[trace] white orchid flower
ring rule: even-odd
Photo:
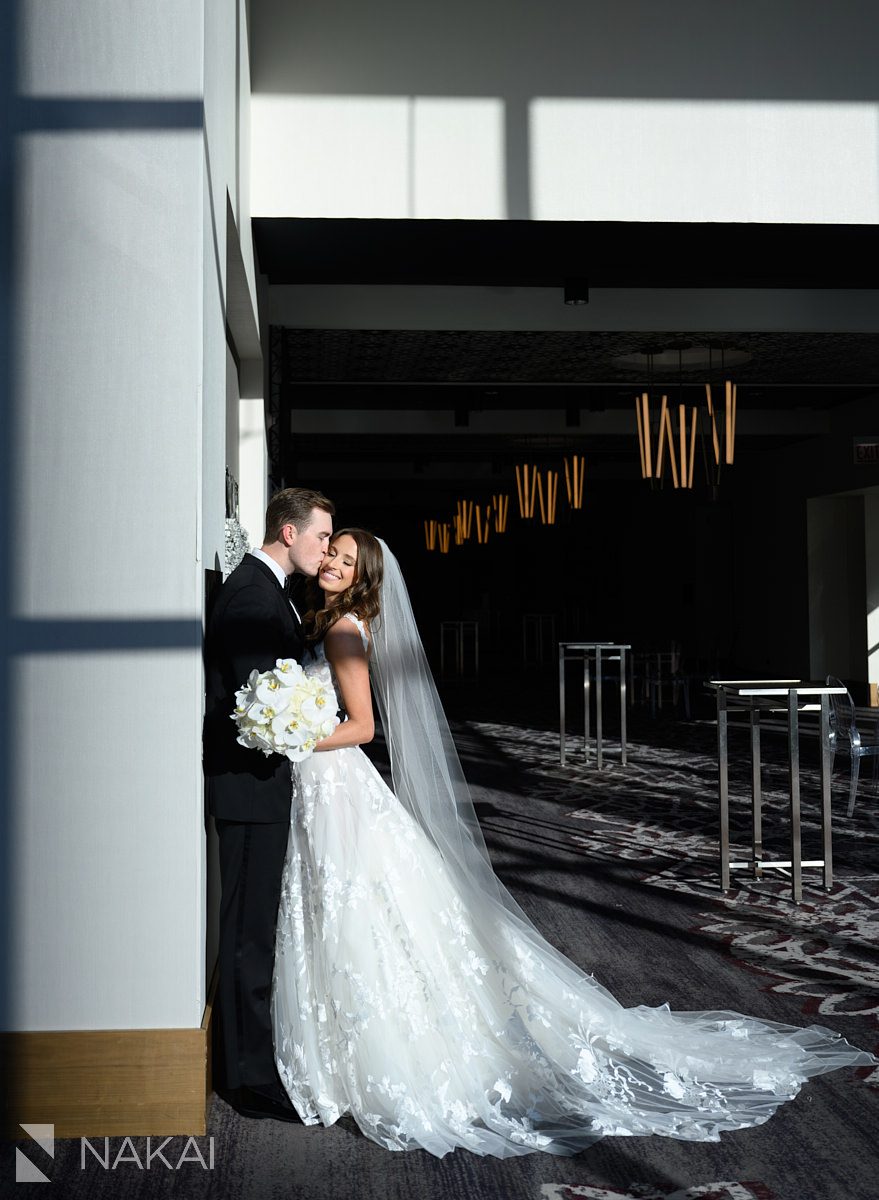
[[[286,687],[273,670],[264,674],[260,679],[255,690],[255,695],[258,700],[265,705],[270,705],[280,712],[288,700],[293,689]]]
[[[301,683],[305,678],[305,672],[301,665],[294,659],[277,659],[273,674],[287,687],[292,687]]]
[[[316,742],[313,737],[309,737],[298,746],[290,747],[286,752],[286,756],[292,761],[297,762],[302,761],[309,756],[314,750]]]
[[[315,694],[306,697],[302,702],[301,711],[303,719],[313,724],[322,723],[335,706],[332,698],[322,689]]]
[[[268,756],[276,751],[271,742],[267,739],[257,730],[248,730],[240,733],[237,739],[238,743],[245,747],[260,750],[264,755]]]
[[[301,745],[310,735],[310,729],[293,713],[287,712],[276,717],[271,724],[272,737],[282,753],[286,753],[287,747]]]
[[[325,721],[318,727],[317,734],[318,739],[321,740],[330,736],[341,722],[337,714],[330,719]]]

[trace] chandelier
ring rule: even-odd
[[[673,489],[693,489],[697,431],[700,437],[707,482],[715,489],[719,486],[722,467],[734,463],[737,398],[737,386],[730,378],[724,379],[722,413],[715,402],[710,381],[705,383],[705,408],[695,405],[687,406],[683,401],[683,353],[689,351],[688,369],[700,366],[704,359],[704,350],[679,344],[658,353],[646,351],[638,356],[628,355],[618,361],[630,367],[634,359],[647,362],[649,382],[647,387],[635,400],[636,422],[642,480],[661,481],[668,461]],[[667,392],[662,394],[658,408],[658,421],[653,420],[657,409],[655,397],[651,406],[653,368],[658,358],[664,359],[667,366],[674,353],[678,360],[678,401],[676,414]],[[720,347],[720,368],[722,377],[726,373],[727,361],[731,356],[736,362],[748,361],[751,356],[745,352]],[[706,347],[709,379],[713,373],[713,346]],[[710,441],[710,455],[706,447],[706,440]]]
[[[427,551],[448,554],[451,545],[460,546],[474,540],[479,545],[486,545],[492,535],[502,535],[508,531],[510,495],[506,493],[492,494],[490,502],[470,499],[457,499],[455,511],[450,520],[428,519],[423,520],[424,542]],[[541,525],[555,525],[558,517],[558,502],[561,468],[549,466],[543,469],[532,463],[524,463],[515,466],[519,518],[524,521],[533,520],[537,516]],[[563,459],[566,492],[569,510],[583,509],[585,461],[584,455],[572,455]]]

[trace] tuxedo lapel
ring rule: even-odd
[[[268,565],[260,559],[253,555],[247,555],[246,559],[249,566],[255,566],[270,584],[278,598],[279,605],[283,612],[285,623],[289,625],[297,641],[301,641],[302,635],[302,626],[293,609],[288,594],[288,589],[280,584],[274,573]]]
[[[246,557],[247,566],[256,566],[259,570],[279,593],[283,595],[285,590],[278,580],[271,568],[264,561],[249,553]]]

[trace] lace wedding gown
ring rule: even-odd
[[[532,927],[487,902],[484,911],[467,910],[440,853],[358,747],[317,753],[294,768],[290,839],[282,880],[272,1005],[276,1060],[282,1081],[304,1124],[330,1124],[350,1112],[363,1133],[391,1151],[421,1148],[440,1156],[459,1147],[500,1157],[534,1152],[575,1153],[602,1135],[664,1135],[680,1139],[717,1141],[721,1132],[761,1124],[811,1076],[843,1066],[875,1062],[826,1028],[795,1028],[722,1011],[671,1012],[667,1006],[624,1008],[599,984],[539,937]],[[329,669],[319,650],[313,670]]]

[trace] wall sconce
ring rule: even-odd
[[[426,549],[429,551],[434,551],[436,547],[437,529],[438,522],[435,520],[424,520],[424,529]]]

